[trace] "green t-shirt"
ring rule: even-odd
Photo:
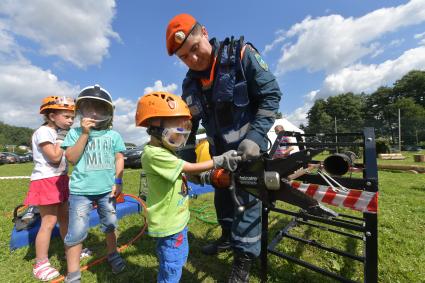
[[[149,235],[156,237],[164,237],[175,234],[183,230],[187,224],[190,216],[189,209],[189,198],[186,191],[183,186],[182,176],[182,172],[184,161],[178,158],[169,151],[163,148],[149,145],[145,145],[142,157],[142,167],[146,174],[148,186],[147,207],[148,205],[148,223]]]
[[[110,192],[114,183],[115,173],[115,154],[126,150],[125,145],[119,133],[113,130],[91,130],[87,144],[81,157],[73,168],[70,180],[70,190],[71,194],[82,195],[97,195]],[[68,133],[64,141],[61,146],[64,150],[68,147],[74,146],[78,139],[82,133],[82,128],[72,128]]]

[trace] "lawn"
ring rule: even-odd
[[[422,237],[425,230],[425,175],[399,172],[391,172],[379,171],[380,190],[379,213],[379,282],[425,282],[425,242]],[[212,194],[205,194],[191,201],[192,215],[189,227],[190,254],[181,282],[223,282],[231,269],[232,253],[224,253],[217,257],[203,256],[200,252],[201,246],[219,236],[219,229],[216,225],[205,222],[201,219],[213,212]],[[9,252],[10,233],[13,226],[12,219],[12,209],[23,201],[30,179],[17,179],[15,180],[0,180],[0,224],[2,228],[0,234],[0,271],[3,277],[2,282],[38,282],[32,279],[31,268],[34,256],[34,247],[32,246]],[[157,264],[155,253],[155,241],[147,236],[144,236],[132,246],[124,250],[123,254],[128,266],[127,270],[119,276],[114,276],[106,264],[97,265],[82,274],[84,282],[156,282]],[[359,264],[310,247],[305,247],[289,241],[285,246],[281,244],[280,249],[308,260],[355,280],[362,280],[362,271]],[[269,256],[269,282],[332,282],[334,281],[274,256]],[[318,232],[307,229],[296,228],[295,233],[307,235],[338,247],[345,248],[360,254],[363,249],[355,242],[348,242],[341,238],[323,231]],[[123,218],[119,223],[119,241],[122,245],[133,238],[142,227],[141,216],[133,215]],[[87,259],[82,263],[87,263],[104,253],[104,237],[97,228],[92,228],[85,245],[94,251],[94,258]],[[65,273],[65,265],[63,245],[59,239],[53,239],[50,250],[51,263]],[[32,163],[15,165],[0,165],[0,176],[28,176],[32,168]],[[138,192],[140,170],[127,170],[124,176],[125,192],[134,194]],[[272,214],[270,220],[272,233],[290,221],[289,217]],[[259,263],[253,269],[251,282],[259,282]],[[283,203],[279,205],[288,209],[289,205]]]

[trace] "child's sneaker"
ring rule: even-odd
[[[117,251],[113,253],[108,255],[108,261],[112,268],[112,272],[115,274],[122,272],[125,268],[126,267],[125,263]]]
[[[21,220],[25,223],[29,222],[34,217],[35,213],[35,207],[33,206],[29,206],[26,212],[25,213],[21,218]]]
[[[49,261],[50,260],[46,259],[37,263],[33,266],[33,275],[38,279],[42,281],[49,281],[59,276],[60,274],[55,268],[51,266]]]
[[[85,258],[90,257],[92,255],[92,251],[87,248],[86,248],[82,249],[82,250],[80,254],[80,260],[84,259]]]
[[[85,258],[92,256],[93,252],[88,248],[85,248],[81,250],[80,257],[80,261],[84,259]],[[65,252],[64,259],[66,259],[66,254]]]
[[[74,272],[68,273],[64,280],[65,283],[80,283],[81,281],[81,273],[80,271],[76,271]]]

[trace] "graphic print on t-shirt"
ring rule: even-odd
[[[85,150],[85,165],[87,171],[100,170],[109,169],[113,169],[115,165],[115,159],[113,154],[112,143],[112,138],[108,136],[102,136],[100,137],[93,137],[88,143]]]

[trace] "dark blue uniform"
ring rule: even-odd
[[[244,44],[242,38],[237,40],[229,39],[219,42],[213,38],[210,42],[213,47],[213,52],[216,58],[211,70],[200,72],[189,70],[183,83],[183,92],[182,97],[188,105],[192,115],[193,128],[187,144],[188,149],[181,154],[183,159],[194,163],[196,159],[194,151],[195,138],[200,122],[205,129],[210,146],[210,152],[214,157],[232,149],[236,150],[243,139],[249,139],[257,143],[263,152],[267,149],[267,133],[273,124],[279,107],[281,92],[274,76],[255,48],[249,44]],[[261,203],[256,204],[241,214],[236,214],[235,209],[228,190],[216,189],[214,201],[219,222],[223,229],[231,230],[231,239],[233,248],[237,251],[244,252],[257,257],[260,253],[261,223]],[[252,201],[254,197],[244,191],[237,191],[238,196],[242,204]]]

